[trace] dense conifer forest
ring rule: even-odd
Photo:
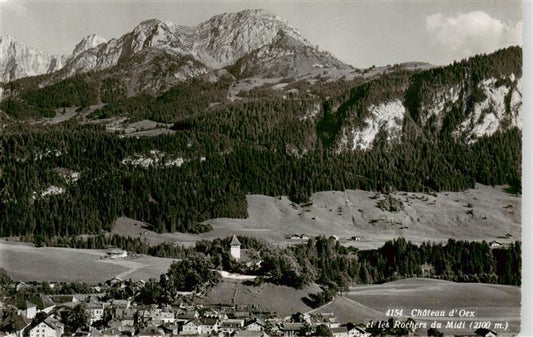
[[[451,110],[440,129],[419,123],[420,106],[441,87],[461,80],[467,74],[472,85],[489,76],[503,79],[510,74],[521,75],[521,48],[513,47],[488,55],[480,55],[446,67],[414,72],[399,70],[370,80],[293,82],[287,85],[295,90],[289,97],[265,88],[270,94],[261,95],[261,87],[239,101],[229,102],[226,95],[230,82],[223,78],[217,82],[195,79],[177,85],[159,95],[145,94],[128,98],[120,79],[91,73],[81,75],[41,88],[27,79],[4,85],[13,94],[1,102],[0,107],[9,118],[0,139],[0,236],[35,235],[45,240],[55,236],[70,236],[84,233],[97,234],[109,230],[117,217],[126,216],[147,222],[158,232],[172,231],[199,232],[211,229],[202,221],[217,217],[246,217],[246,194],[287,195],[295,202],[306,202],[314,191],[354,189],[385,191],[392,189],[410,191],[456,191],[474,187],[475,182],[492,185],[509,184],[519,191],[521,172],[521,130],[509,128],[471,143],[452,137],[450,131],[460,118],[454,114],[468,113],[468,106],[478,98],[474,89],[464,93],[466,106]],[[337,151],[335,145],[341,125],[357,125],[364,118],[368,104],[387,100],[400,97],[409,111],[401,142],[389,143],[383,133],[377,137],[371,150]],[[89,122],[113,116],[127,116],[133,121],[146,119],[173,124],[176,133],[151,137],[129,138],[106,131],[104,126]],[[28,118],[53,115],[57,109],[74,106],[82,109],[97,103],[109,103],[88,114],[89,123],[74,119],[55,125],[34,124]],[[128,158],[153,156],[155,150],[161,158],[159,162],[147,167],[130,165]],[[63,189],[61,194],[42,194],[50,185]],[[177,159],[184,160],[180,167],[164,164]],[[315,118],[305,118],[317,105],[319,109]],[[68,178],[69,173],[79,174],[79,179]]]

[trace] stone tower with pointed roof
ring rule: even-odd
[[[236,260],[239,260],[241,255],[240,252],[241,244],[238,239],[234,234],[230,243],[230,253],[232,257]]]

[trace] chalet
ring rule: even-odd
[[[96,329],[92,329],[87,337],[103,337],[103,333]]]
[[[219,322],[218,318],[205,318],[205,317],[200,319],[200,328],[201,334],[210,334],[218,332]]]
[[[93,324],[94,322],[102,320],[104,312],[104,304],[100,302],[93,299],[91,299],[85,306],[85,310],[89,319],[89,324]]]
[[[246,311],[235,311],[234,313],[234,317],[236,318],[245,319],[250,317],[250,312]]]
[[[29,331],[29,337],[60,337],[64,332],[64,325],[56,320],[51,315],[44,320],[32,327]]]
[[[123,286],[123,280],[120,278],[116,276],[106,281],[106,284],[112,286]]]
[[[165,332],[164,334],[163,330],[153,326],[149,326],[142,330],[141,330],[137,336],[140,337],[165,337]]]
[[[106,252],[108,257],[112,259],[118,259],[127,257],[128,255],[127,251],[120,249],[118,249],[114,248],[116,249],[111,249]]]
[[[175,322],[175,317],[174,312],[170,311],[162,311],[160,314],[159,319],[162,323],[166,324],[170,323],[171,324]]]
[[[187,310],[179,312],[178,313],[175,320],[178,323],[185,323],[197,319],[199,316],[198,312],[194,310]]]
[[[234,234],[230,243],[230,253],[233,258],[238,261],[240,259],[241,255],[241,244],[237,237]]]
[[[123,322],[117,319],[111,319],[107,324],[107,326],[111,329],[117,329],[122,331],[123,327]]]
[[[201,333],[201,324],[198,319],[194,319],[184,324],[179,334],[182,335],[200,335]]]
[[[254,331],[244,330],[240,330],[235,333],[234,337],[267,337],[268,335],[263,331]]]
[[[118,329],[114,328],[110,328],[103,331],[102,330],[101,337],[118,337],[121,335],[121,331]]]
[[[232,334],[236,331],[242,329],[244,326],[244,319],[224,319],[220,324],[219,330],[222,332],[227,333],[231,335]]]
[[[94,333],[89,329],[85,329],[79,328],[71,335],[74,337],[92,337],[92,336]]]
[[[165,324],[160,326],[160,327],[167,335],[171,335],[175,336],[179,334],[179,330],[180,326],[177,324]]]
[[[362,328],[361,327],[349,324],[347,327],[349,337],[368,337],[371,335],[367,332]]]
[[[260,320],[256,320],[252,322],[251,322],[244,327],[245,330],[252,331],[263,331],[264,329],[264,322],[258,321]]]
[[[18,314],[23,316],[29,319],[33,319],[37,313],[42,312],[49,314],[56,306],[55,302],[52,301],[50,297],[41,294],[39,295],[33,295],[29,297],[22,303],[18,303]]]
[[[497,241],[491,241],[489,244],[491,248],[495,248],[502,247],[502,243],[501,243]]]
[[[286,337],[293,337],[297,336],[302,335],[305,325],[304,323],[284,323],[281,327],[281,331],[283,332],[283,336]]]
[[[134,324],[134,317],[136,312],[137,311],[131,308],[125,308],[117,307],[119,308],[115,308],[115,316],[114,316],[117,320],[121,321],[123,327],[128,326],[133,326]]]
[[[331,329],[340,327],[340,324],[337,319],[334,315],[333,313],[322,313],[320,314],[316,314],[311,316],[311,324],[316,326],[317,325],[324,325]]]
[[[338,327],[330,328],[333,337],[349,337],[348,331],[346,327],[344,326],[342,327]]]
[[[487,337],[495,337],[498,335],[495,331],[488,329],[481,328],[474,331],[476,335],[476,336]]]
[[[26,289],[30,288],[30,286],[29,286],[25,283],[21,281],[17,282],[15,286],[15,290],[18,292],[23,290]]]
[[[129,300],[121,300],[115,299],[111,301],[111,305],[116,308],[119,309],[129,309],[131,305],[131,301]]]

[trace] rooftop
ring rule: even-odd
[[[238,246],[236,245],[240,246],[241,244],[237,237],[235,236],[237,235],[233,235],[232,239],[230,243],[231,246]]]

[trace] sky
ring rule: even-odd
[[[237,1],[140,1],[122,0],[106,1],[98,0],[60,1],[41,0],[36,1],[0,0],[0,35],[10,35],[29,46],[54,54],[70,54],[78,41],[90,34],[96,34],[108,39],[119,37],[132,29],[143,20],[154,18],[171,21],[180,25],[195,25],[217,14],[252,8],[262,8],[282,17],[295,27],[311,42],[330,52],[342,61],[359,68],[411,61],[418,61],[441,65],[480,53],[487,53],[503,47],[522,44],[522,6],[520,1],[438,0],[425,0],[397,1],[393,0],[363,1],[287,1],[283,2]]]

